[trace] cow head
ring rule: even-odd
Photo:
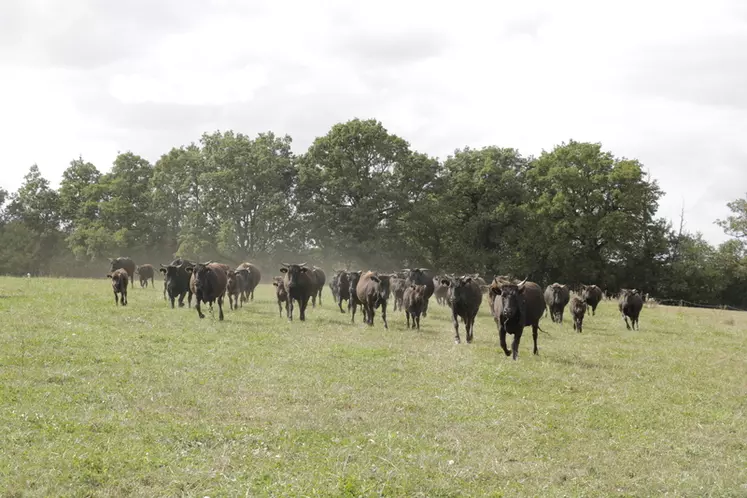
[[[424,285],[418,285],[414,284],[409,287],[410,291],[411,299],[416,302],[421,302],[425,300],[425,296],[426,286]]]
[[[111,258],[108,258],[108,259],[110,263],[110,267],[109,271],[110,273],[115,271],[116,270],[124,267],[126,258],[125,258],[120,257],[115,259]]]
[[[553,283],[550,288],[553,296],[552,303],[559,303],[563,302],[564,296],[568,295],[569,291],[567,286],[556,283]]]
[[[300,275],[309,272],[310,270],[306,265],[306,263],[296,264],[290,264],[282,263],[282,267],[280,268],[280,272],[285,274],[288,281],[288,286],[293,287],[297,285]]]
[[[470,288],[473,281],[474,281],[474,277],[470,275],[464,275],[460,277],[456,277],[450,276],[442,279],[440,283],[443,287],[448,287],[449,293],[455,300],[458,300],[469,286]]]
[[[351,294],[355,293],[358,282],[359,283],[362,273],[362,270],[348,272],[349,287]]]
[[[523,324],[525,313],[525,306],[524,294],[526,279],[518,284],[494,281],[494,283],[491,287],[491,293],[495,295],[495,299],[501,299],[501,314],[499,320],[504,324],[512,322]]]

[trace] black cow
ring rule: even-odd
[[[219,309],[219,320],[223,320],[224,316],[222,307],[227,286],[227,276],[224,264],[209,262],[206,263],[198,263],[193,266],[187,268],[187,271],[192,274],[194,291],[196,302],[196,308],[199,318],[205,318],[200,306],[201,302],[208,303],[212,311],[213,303],[217,301]]]
[[[564,310],[570,299],[570,292],[567,285],[562,285],[554,282],[553,284],[546,287],[544,294],[544,298],[552,321],[558,323],[562,324],[563,318]]]
[[[445,278],[441,280],[440,284],[448,289],[447,302],[452,311],[452,322],[455,333],[455,343],[460,343],[459,327],[458,320],[461,317],[465,326],[467,343],[471,343],[473,339],[474,323],[482,301],[482,293],[479,284],[470,276],[460,276],[462,277]]]
[[[595,316],[595,310],[601,300],[602,300],[603,294],[601,290],[598,286],[594,285],[583,285],[582,283],[581,287],[582,293],[582,297],[587,304],[591,307],[592,311],[592,316]]]
[[[261,280],[261,273],[259,269],[256,265],[246,262],[239,265],[236,269],[239,285],[241,306],[244,303],[254,299],[254,292]]]
[[[335,270],[335,274],[330,284],[334,298],[342,314],[346,312],[342,305],[342,301],[350,301],[350,278],[348,272],[345,270]]]
[[[312,269],[312,273],[314,284],[314,288],[311,297],[312,303],[312,307],[315,308],[316,304],[317,297],[318,297],[320,306],[322,305],[322,294],[326,280],[326,276],[323,270],[319,267],[313,266]]]
[[[640,330],[639,325],[639,317],[643,304],[642,298],[638,290],[634,289],[621,289],[620,300],[618,306],[620,312],[628,330],[631,330],[631,324],[633,330]],[[628,318],[630,318],[630,323],[628,322]]]
[[[520,340],[525,326],[531,325],[534,344],[533,354],[538,354],[538,348],[537,344],[539,325],[539,321],[545,310],[545,306],[541,289],[535,282],[527,282],[526,279],[518,284],[508,281],[495,279],[489,292],[493,295],[493,315],[499,330],[500,345],[507,357],[513,355],[513,359],[517,361]],[[506,343],[506,333],[514,335],[511,352],[508,349]]]
[[[194,263],[185,259],[177,258],[167,265],[161,264],[160,272],[164,274],[165,287],[171,303],[171,307],[175,308],[175,300],[178,296],[178,305],[180,308],[184,306],[184,297],[188,294],[188,304],[191,308],[192,291],[189,284],[190,280],[190,274],[187,269],[193,267]]]
[[[282,263],[282,268],[280,268],[280,272],[284,273],[284,285],[288,295],[288,300],[287,317],[291,322],[293,318],[294,301],[298,302],[299,310],[299,317],[301,321],[305,321],[305,314],[308,303],[312,293],[315,289],[315,282],[310,269],[306,267],[306,263],[298,264],[290,264]]]
[[[402,310],[404,305],[404,298],[405,292],[407,288],[405,275],[401,274],[395,274],[390,281],[391,288],[391,292],[394,298],[393,311]]]
[[[152,285],[154,286],[154,276],[155,272],[153,266],[149,264],[144,264],[136,267],[135,273],[138,275],[141,288],[148,287],[148,280],[150,279]]]

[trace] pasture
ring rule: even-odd
[[[162,280],[150,289],[131,288],[128,307],[115,307],[110,280],[96,280],[0,278],[0,495],[5,496],[544,496],[747,496],[747,317],[745,313],[663,307],[642,309],[640,331],[626,331],[615,302],[602,301],[595,317],[587,313],[583,334],[574,333],[568,311],[562,327],[543,317],[539,338],[540,356],[531,355],[531,329],[525,330],[518,362],[508,358],[499,350],[497,330],[484,300],[475,326],[475,343],[455,345],[447,309],[432,302],[420,332],[405,329],[403,312],[389,313],[390,330],[384,331],[378,311],[374,328],[354,324],[334,306],[328,287],[321,307],[309,311],[306,323],[280,318],[268,276],[258,290],[255,301],[234,312],[225,307],[226,320],[218,323],[216,312],[199,321],[194,308],[170,309],[162,298]]]

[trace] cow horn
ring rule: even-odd
[[[289,267],[290,265],[286,263],[281,263],[281,266],[285,267]]]
[[[430,269],[426,268],[420,268],[418,269],[422,272],[430,271]]]
[[[308,264],[305,262],[298,265],[299,266],[304,267]]]
[[[518,288],[523,288],[528,279],[529,278],[525,278],[523,281],[518,284]]]

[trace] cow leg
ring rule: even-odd
[[[338,306],[341,312],[341,313],[345,313],[345,312],[342,307],[342,303],[343,299],[342,296],[340,296],[336,299],[338,299]]]
[[[512,352],[508,350],[506,340],[506,331],[504,326],[500,324],[499,329],[499,335],[500,345],[504,352],[506,356],[510,356]]]
[[[514,334],[514,338],[512,344],[512,350],[513,360],[517,361],[518,357],[518,354],[520,342],[523,330],[519,330]]]
[[[280,317],[282,317],[282,305],[280,300],[277,301],[279,312]]]
[[[286,303],[287,307],[286,308],[287,316],[288,320],[292,322],[293,318],[294,298],[289,295],[288,295]]]
[[[385,300],[382,304],[382,320],[384,324],[384,329],[388,329],[387,317],[386,313],[387,309],[387,303]]]
[[[429,299],[426,299],[423,306],[422,316],[425,318],[427,315],[428,305]]]
[[[537,324],[532,325],[533,348],[533,354],[538,355],[538,331],[539,327],[538,324]]]
[[[198,314],[199,318],[203,319],[206,316],[202,313],[200,305],[201,301],[201,300],[199,296],[196,296],[196,303],[195,308]]]
[[[369,326],[373,326],[374,322],[373,317],[374,319],[374,308],[372,304],[366,303],[364,308],[366,313],[366,322]]]
[[[305,313],[308,303],[308,296],[304,299],[300,300],[299,305],[299,318],[301,321],[305,321]]]
[[[187,294],[188,307],[191,308],[191,306],[193,294],[190,289]],[[183,303],[182,305],[179,307],[183,307]],[[196,300],[196,295],[195,298]]]
[[[169,298],[171,304],[171,308],[174,309],[175,307],[175,300],[176,300],[174,295],[170,295]],[[183,306],[183,303],[180,303],[180,307]]]
[[[417,323],[417,330],[420,331],[420,314],[419,312],[415,314],[415,319]]]
[[[322,306],[322,290],[321,288],[318,292],[319,305]]]
[[[115,291],[113,292],[115,300],[115,305],[119,306],[119,297],[117,292]]]
[[[473,337],[474,317],[469,317],[469,315],[465,324],[466,331],[467,337],[467,344],[472,343],[473,339]]]
[[[223,306],[224,298],[225,297],[221,296],[216,300],[218,301],[219,313],[219,321],[225,320],[224,319]]]
[[[311,296],[312,308],[315,308],[316,302],[316,292],[313,292]]]
[[[355,316],[357,310],[357,306],[358,305],[353,302],[353,298],[351,296],[351,298],[348,302],[348,309],[351,313],[351,324],[355,323],[354,322]]]
[[[454,339],[456,344],[459,344],[461,341],[459,331],[459,326],[458,317],[456,313],[452,313],[452,324],[454,329],[455,335]]]
[[[407,328],[409,329],[411,328],[410,323],[410,314],[408,310],[405,310],[407,324]],[[413,318],[413,328],[415,324],[414,323],[414,315]]]
[[[631,330],[631,327],[628,321],[628,317],[624,314],[623,313],[623,318],[626,325],[627,330]]]
[[[595,316],[595,311],[596,305],[594,306],[592,306],[592,316]]]

